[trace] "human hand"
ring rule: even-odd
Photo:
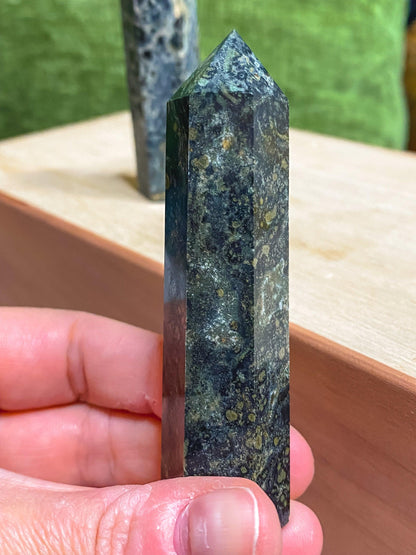
[[[212,554],[231,555],[319,554],[322,546],[322,532],[316,516],[301,503],[292,500],[290,522],[281,531],[273,504],[258,486],[243,478],[194,477],[160,481],[161,377],[161,337],[129,325],[85,313],[44,309],[0,308],[0,447],[0,547],[1,554],[86,554],[115,555],[132,553],[194,555]],[[307,444],[299,433],[291,430],[291,495],[296,498],[307,488],[313,476],[313,457]]]

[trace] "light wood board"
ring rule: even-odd
[[[292,322],[416,378],[416,155],[369,146],[291,129],[291,203],[290,318]],[[127,112],[91,121],[0,142],[0,190],[145,256],[158,263],[163,264],[163,203],[150,203],[135,191],[135,168],[130,120]]]

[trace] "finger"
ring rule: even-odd
[[[43,479],[66,483],[93,486],[104,486],[131,483],[146,483],[160,478],[160,420],[154,417],[136,415],[132,413],[103,409],[83,404],[75,404],[68,406],[43,409],[32,412],[4,413],[0,415],[0,467],[16,472]]]
[[[301,496],[306,490],[312,481],[314,473],[314,458],[310,447],[304,438],[295,428],[291,427],[290,432],[290,494],[292,499],[295,499]]]
[[[37,410],[32,412],[4,413],[0,415],[0,467],[16,472],[46,480],[91,486],[106,486],[130,483],[143,484],[160,478],[160,420],[150,417],[138,416],[130,413],[104,409],[83,404],[76,404],[68,406]],[[305,491],[313,476],[313,457],[309,446],[301,434],[291,427],[291,498],[298,497]]]
[[[281,532],[275,508],[261,489],[253,483],[240,478],[182,478],[157,482],[143,486],[121,486],[100,489],[64,490],[58,485],[56,491],[51,484],[13,482],[13,477],[4,476],[0,490],[0,508],[2,515],[0,523],[0,536],[5,547],[12,546],[11,551],[30,555],[43,552],[126,554],[140,553],[190,555],[222,555],[226,554],[241,555],[277,555],[281,553]]]
[[[295,501],[291,501],[290,510],[290,516],[288,524],[282,529],[283,555],[318,555],[322,552],[323,540],[322,528],[318,519],[314,512],[306,506],[299,502]]]
[[[32,412],[4,413],[0,416],[0,467],[16,472],[46,480],[91,486],[105,486],[130,483],[143,484],[160,478],[160,420],[139,416],[129,413],[103,409],[82,404],[76,404],[70,406],[49,408]],[[307,442],[296,429],[291,428],[291,498],[299,497],[306,489],[313,477],[313,457]]]
[[[85,401],[103,407],[161,416],[161,362],[162,348],[161,337],[156,334],[99,316],[84,313],[60,310],[20,308],[0,308],[0,409],[14,411]]]

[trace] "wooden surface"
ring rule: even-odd
[[[291,321],[409,375],[416,377],[416,360],[414,343],[416,315],[416,240],[416,154],[388,150],[300,131],[291,130],[291,260],[290,269]],[[0,190],[161,263],[163,259],[163,204],[148,202],[135,191],[133,151],[129,116],[124,113],[88,122],[0,142]]]
[[[312,445],[316,461],[316,478],[303,500],[317,512],[323,525],[325,537],[324,555],[413,555],[416,542],[416,440],[416,380],[314,334],[296,325],[291,325],[291,419]],[[162,328],[162,267],[158,264],[150,264],[140,256],[90,233],[13,199],[0,195],[0,304],[29,305],[87,310],[160,332]]]
[[[31,206],[0,193],[0,305],[31,306],[74,309],[97,313],[161,333],[163,312],[163,269],[160,264],[150,262],[139,255],[84,231],[53,216],[47,215]]]
[[[291,406],[292,420],[310,441],[316,458],[316,479],[304,499],[318,514],[325,529],[325,555],[414,555],[416,542],[416,396],[415,315],[416,157],[410,154],[389,151],[292,130],[291,321]],[[0,143],[0,189],[9,193],[13,198],[0,194],[0,304],[47,306],[73,308],[99,313],[160,332],[162,319],[162,238],[163,204],[151,204],[137,195],[132,184],[134,168],[127,115],[121,115]]]
[[[316,473],[313,485],[302,498],[305,503],[315,508],[323,524],[325,543],[324,554],[332,555],[414,555],[416,550],[416,389],[413,379],[296,326],[291,326],[291,408],[293,424],[305,433],[314,450],[316,467]]]

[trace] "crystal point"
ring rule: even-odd
[[[289,355],[288,332],[288,105],[286,97],[238,34],[234,30],[196,70],[174,95],[168,104],[166,188],[164,366],[162,445],[162,476],[199,475],[242,476],[256,481],[268,494],[276,505],[282,524],[287,523],[289,512]]]
[[[165,190],[165,143],[166,121],[166,103],[182,81],[188,77],[198,64],[198,45],[196,4],[195,0],[163,0],[156,2],[152,0],[121,0],[121,6],[126,59],[128,87],[135,139],[139,189],[146,196],[155,200],[163,199]]]

